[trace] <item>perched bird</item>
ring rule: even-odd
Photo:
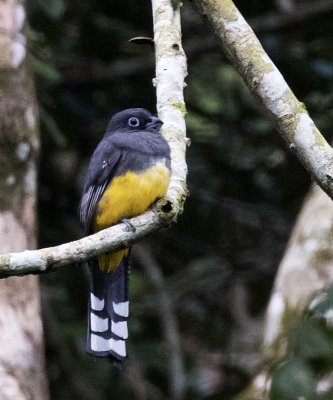
[[[144,212],[159,198],[166,194],[170,179],[171,170],[169,145],[160,132],[163,122],[143,108],[132,108],[117,113],[110,120],[105,135],[92,155],[85,182],[80,207],[80,219],[87,235],[122,222],[131,227],[128,219]],[[88,353],[101,357],[107,357],[116,363],[123,360],[127,356],[125,340],[128,336],[127,319],[129,312],[128,288],[129,284],[129,248],[116,251],[104,253],[89,261],[90,277],[90,292],[88,308],[88,329],[86,349]]]

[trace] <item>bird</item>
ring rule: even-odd
[[[127,229],[134,228],[129,219],[146,211],[159,199],[166,195],[170,180],[171,168],[170,149],[168,143],[161,133],[162,121],[144,108],[129,108],[114,114],[108,124],[105,134],[92,155],[85,179],[79,209],[80,220],[87,236],[121,222],[126,224]],[[95,356],[107,358],[119,367],[127,357],[126,341],[128,337],[129,293],[130,247],[119,250],[103,253],[89,261],[89,283],[88,322],[86,352]]]

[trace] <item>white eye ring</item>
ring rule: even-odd
[[[138,127],[140,124],[140,120],[136,117],[131,117],[130,119],[129,117],[128,124],[131,127]]]

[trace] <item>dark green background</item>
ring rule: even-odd
[[[188,112],[187,125],[192,144],[187,153],[189,197],[178,223],[170,229],[150,236],[146,241],[164,275],[179,325],[185,368],[186,399],[229,399],[243,388],[250,379],[258,355],[263,316],[276,271],[292,227],[310,183],[309,177],[284,144],[231,65],[227,61],[212,34],[189,2],[182,7],[183,42],[189,65],[185,98]],[[150,1],[72,0],[27,0],[30,25],[30,63],[35,75],[39,105],[42,143],[39,178],[39,247],[54,245],[82,237],[77,212],[84,177],[91,154],[103,135],[108,120],[113,113],[128,107],[144,107],[155,113],[156,100],[152,80],[154,76],[154,54],[150,47],[132,44],[127,41],[136,36],[153,36]],[[43,309],[46,338],[46,359],[52,399],[138,399],[135,389],[120,372],[104,360],[97,360],[85,354],[87,271],[86,266],[75,266],[42,277]],[[333,113],[333,10],[298,23],[294,20],[277,29],[266,29],[267,13],[278,13],[272,0],[242,0],[235,3],[249,22],[256,20],[256,31],[264,47],[328,140],[332,131]],[[157,392],[168,398],[168,352],[163,337],[156,294],[134,254],[131,282],[130,355],[141,375]],[[332,351],[324,356],[319,341],[316,364],[300,349],[308,347],[307,337],[300,335],[297,340],[298,350],[293,352],[287,365],[279,366],[274,384],[274,399],[292,399],[297,395],[312,395],[316,374],[331,371]],[[292,376],[293,371],[303,371],[307,385],[285,378]],[[210,370],[215,377],[215,383],[204,384],[203,372]],[[315,337],[322,328],[316,321],[309,330]],[[332,343],[332,332],[325,332],[327,342]]]

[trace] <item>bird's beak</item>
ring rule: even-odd
[[[152,116],[151,115],[150,120],[152,122],[148,122],[146,125],[146,129],[152,131],[159,131],[159,130],[163,124],[163,123],[158,117]]]
[[[163,123],[158,117],[152,116],[151,115],[150,119],[152,122],[153,123],[160,124],[162,125]]]

